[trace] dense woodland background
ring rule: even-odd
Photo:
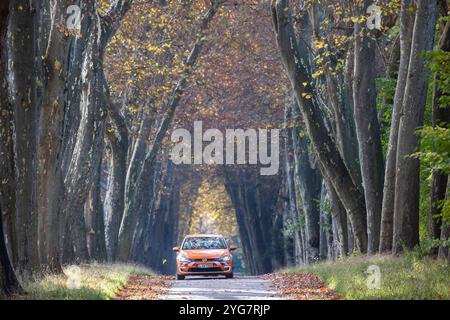
[[[450,259],[449,247],[450,217],[449,185],[450,161],[449,107],[450,103],[449,5],[447,0],[387,0],[375,1],[382,9],[382,29],[367,29],[367,9],[374,1],[298,0],[133,0],[1,0],[0,9],[0,296],[21,291],[20,281],[50,273],[60,273],[64,265],[91,262],[138,262],[163,273],[174,273],[173,247],[189,232],[221,232],[239,243],[246,268],[252,274],[263,274],[285,266],[301,266],[348,255],[400,254],[412,250],[440,259]],[[188,129],[200,119],[206,128],[282,128],[281,169],[277,176],[260,176],[256,166],[175,166],[169,159],[171,131],[179,127]],[[81,30],[67,29],[67,8],[74,3],[81,8]]]

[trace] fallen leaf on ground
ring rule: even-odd
[[[264,275],[264,278],[272,281],[275,286],[280,292],[283,298],[294,300],[339,300],[344,299],[332,290],[326,287],[326,285],[322,282],[318,276],[312,273],[288,273],[284,272],[282,273],[275,273]]]
[[[158,298],[158,296],[166,293],[169,291],[171,283],[174,278],[173,276],[131,276],[127,284],[117,293],[116,298],[118,300],[153,300]]]

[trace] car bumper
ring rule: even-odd
[[[227,275],[233,273],[233,268],[232,264],[221,263],[217,263],[207,264],[211,266],[208,268],[200,268],[197,263],[190,263],[188,264],[178,264],[177,269],[177,274],[182,276],[195,275]]]

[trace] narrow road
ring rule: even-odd
[[[272,300],[281,299],[281,297],[271,281],[259,277],[241,276],[237,276],[233,279],[202,277],[189,277],[181,281],[174,281],[167,293],[159,296],[158,299],[165,300],[246,300],[250,299],[255,300]]]

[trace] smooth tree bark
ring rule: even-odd
[[[367,246],[367,236],[364,198],[351,176],[343,161],[335,142],[326,127],[324,117],[311,87],[301,85],[305,83],[311,83],[311,77],[308,70],[306,57],[301,55],[294,32],[292,19],[289,8],[289,0],[273,0],[272,5],[272,13],[275,33],[282,58],[297,100],[300,106],[302,117],[305,123],[309,137],[317,155],[318,159],[324,170],[323,174],[329,179],[337,191],[351,221],[359,252],[366,252]]]
[[[368,241],[367,254],[373,254],[378,251],[379,243],[381,212],[383,189],[383,173],[384,167],[380,136],[380,127],[378,121],[376,102],[377,97],[375,79],[376,75],[375,66],[376,68],[375,59],[376,41],[371,36],[369,31],[366,26],[365,22],[361,23],[357,22],[354,28],[354,68],[353,91],[354,116],[359,148],[359,157],[364,190],[365,200],[367,215],[367,229]],[[358,5],[358,14],[363,16],[367,7],[371,5],[373,1],[365,0],[362,5]]]
[[[393,105],[393,109],[390,130],[389,142],[386,157],[386,163],[384,181],[382,210],[380,240],[380,244],[379,251],[382,253],[391,252],[392,248],[393,234],[393,223],[395,195],[396,168],[397,164],[397,149],[399,126],[408,73],[411,50],[411,44],[415,16],[409,9],[412,4],[412,0],[402,0],[400,12],[400,62],[398,71],[397,82]]]
[[[411,157],[418,147],[418,139],[416,131],[422,125],[427,92],[427,72],[423,54],[433,48],[435,26],[437,15],[437,1],[431,1],[419,0],[418,2],[411,47],[411,53],[403,103],[402,115],[400,119],[398,136],[396,165],[397,171],[395,189],[393,243],[393,253],[397,254],[403,251],[403,247],[414,248],[419,242],[419,201],[420,181],[419,176],[420,164],[418,159]]]

